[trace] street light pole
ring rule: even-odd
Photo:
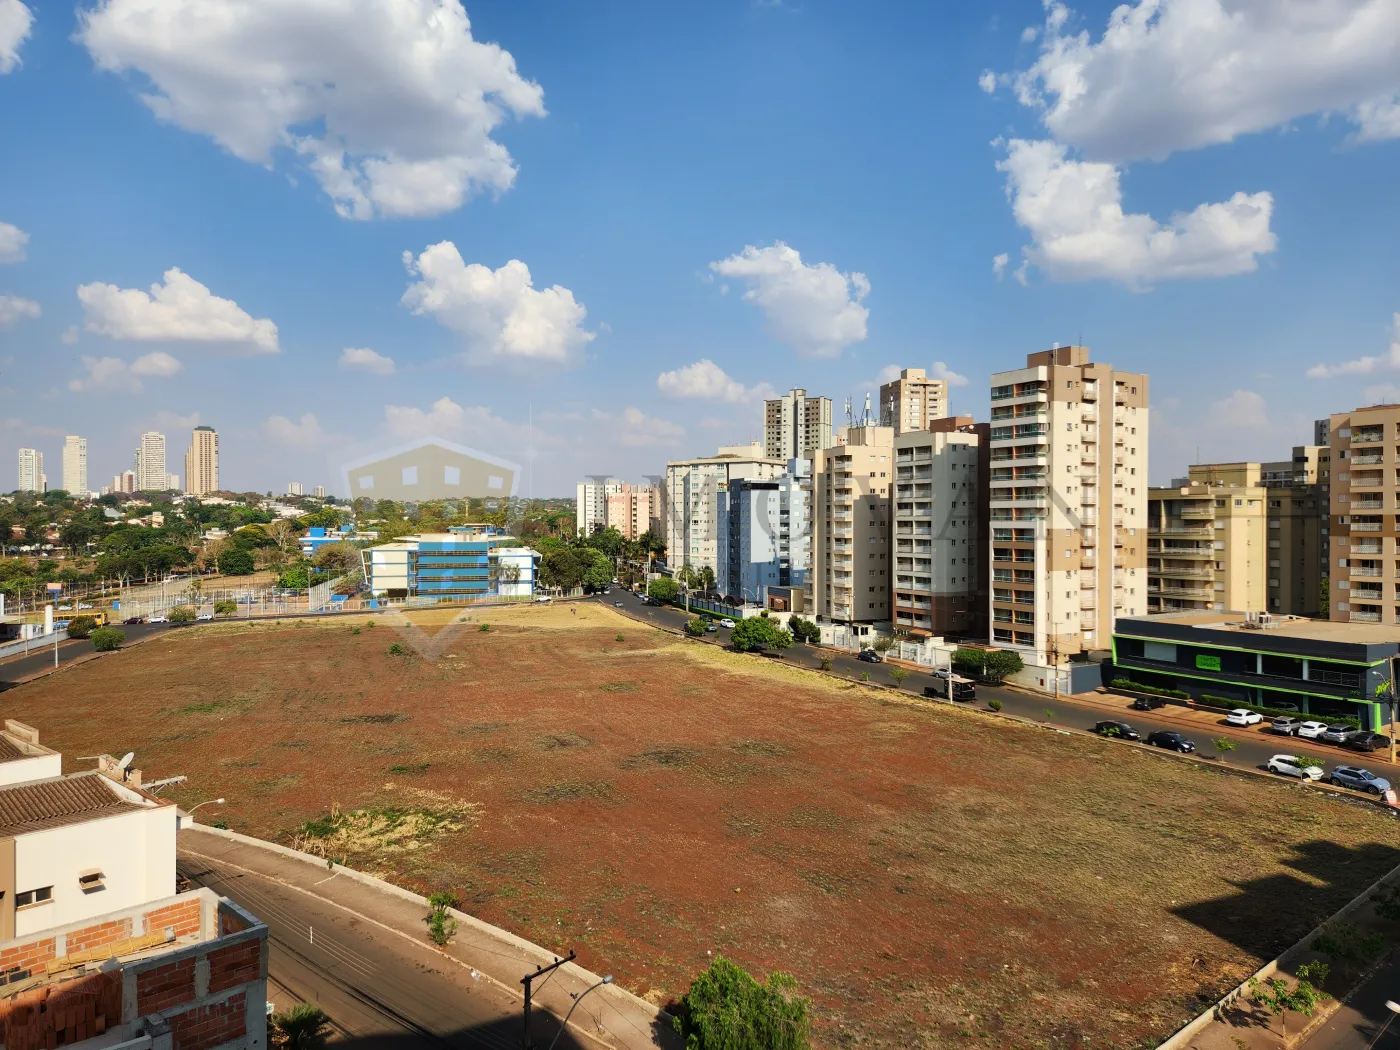
[[[603,978],[587,989],[576,998],[566,1015],[554,1039],[547,1050],[553,1050],[559,1039],[567,1028],[572,1013],[583,999],[590,993],[603,985],[612,983],[613,979],[612,975],[605,975]]]
[[[530,1017],[532,993],[532,982],[546,973],[550,973],[576,958],[576,952],[572,949],[566,958],[556,958],[552,964],[538,967],[534,973],[525,975],[521,980],[524,991],[522,1040],[521,1045],[524,1050],[533,1050],[533,1045],[530,1038]]]

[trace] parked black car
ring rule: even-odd
[[[134,616],[124,620],[123,625],[129,625],[144,624],[146,621],[144,617]]]
[[[1150,734],[1146,741],[1149,745],[1184,753],[1190,753],[1196,750],[1194,743],[1179,733],[1171,731],[1158,731]]]
[[[1140,740],[1140,734],[1127,723],[1111,720],[1103,720],[1094,725],[1093,732],[1102,736],[1116,737],[1132,741]]]
[[[882,659],[879,653],[874,650],[866,650],[859,651],[857,658],[858,660],[871,663],[881,663]]]
[[[1344,746],[1348,749],[1365,752],[1371,752],[1390,748],[1390,739],[1386,735],[1365,731],[1361,731],[1353,734],[1345,741]]]
[[[1134,709],[1142,711],[1148,711],[1165,705],[1165,701],[1157,697],[1145,696],[1139,696],[1134,701],[1132,705]]]

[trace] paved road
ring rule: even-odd
[[[1372,765],[1379,776],[1387,776],[1388,760],[1381,754],[1358,755],[1335,747],[1221,725],[1186,729],[1181,723],[1158,717],[1154,713],[1133,711],[1126,707],[1120,712],[1105,710],[1104,704],[1038,696],[1017,690],[978,684],[976,706],[983,706],[989,698],[1000,699],[1006,713],[1067,728],[1090,730],[1097,721],[1113,718],[1127,722],[1144,736],[1158,730],[1181,732],[1194,742],[1202,755],[1216,756],[1211,740],[1219,736],[1228,736],[1238,747],[1225,760],[1230,764],[1262,768],[1270,756],[1283,752],[1300,751],[1326,763],[1325,769],[1340,764]],[[785,661],[817,669],[822,656],[831,658],[833,672],[858,680],[865,671],[873,683],[893,684],[886,665],[866,663],[831,650],[796,644],[783,655]],[[615,586],[610,593],[596,599],[612,606],[621,601],[626,612],[673,628],[682,629],[687,617],[682,609],[642,604],[640,597]],[[927,672],[914,671],[902,687],[917,695],[934,680]],[[707,640],[728,646],[730,633],[722,627],[717,633],[706,636]],[[1388,778],[1400,785],[1400,778],[1390,774]]]
[[[1300,1050],[1370,1050],[1400,1050],[1400,1016],[1393,1015],[1385,1006],[1386,1000],[1400,999],[1400,959],[1393,957],[1380,967],[1327,1022],[1303,1043]]]
[[[426,946],[416,945],[326,901],[256,874],[223,868],[199,858],[181,857],[177,866],[182,875],[237,902],[269,927],[269,992],[279,997],[319,1003],[332,1021],[336,1042],[343,1046],[405,1050],[448,1047],[475,1050],[513,1050],[520,1046],[521,1010],[518,999],[482,977],[476,979]],[[535,1013],[531,1032],[538,1046],[548,1047],[558,1031],[557,1022],[548,1014]],[[558,1050],[597,1050],[601,1045],[571,1029],[558,1040]]]

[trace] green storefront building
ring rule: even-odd
[[[1290,617],[1271,617],[1219,611],[1193,611],[1117,619],[1113,639],[1114,675],[1148,685],[1185,691],[1195,698],[1216,697],[1259,706],[1295,710],[1322,719],[1339,715],[1357,717],[1363,726],[1380,731],[1391,716],[1383,687],[1390,678],[1390,659],[1400,653],[1400,628]]]

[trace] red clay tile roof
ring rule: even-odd
[[[0,836],[12,836],[114,815],[143,808],[121,798],[110,788],[102,774],[87,772],[60,778],[0,788]]]
[[[5,736],[0,735],[0,762],[4,762],[11,761],[27,757],[26,753]]]

